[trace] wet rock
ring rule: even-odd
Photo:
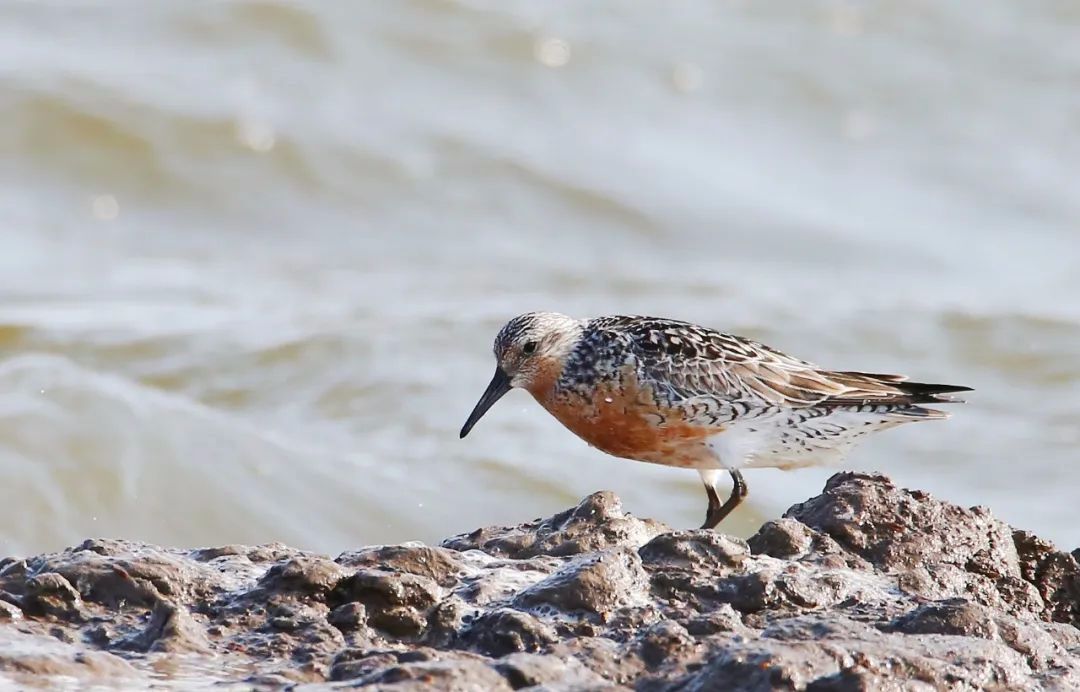
[[[1021,689],[1030,678],[1030,670],[1021,656],[1005,647],[979,640],[965,641],[962,646],[954,637],[925,637],[900,640],[898,635],[884,635],[877,640],[835,639],[778,642],[767,639],[728,642],[701,669],[680,681],[680,689],[697,690],[729,689],[746,690],[792,689],[797,690],[842,689]]]
[[[329,613],[327,619],[329,623],[343,631],[354,631],[363,628],[367,622],[367,608],[361,603],[353,601],[339,606]]]
[[[684,626],[676,621],[666,620],[655,624],[644,631],[637,641],[637,653],[648,667],[656,667],[673,657],[682,658],[686,657],[688,652],[697,646],[696,641]]]
[[[609,492],[598,492],[588,496],[574,508],[545,519],[514,527],[485,528],[444,541],[442,546],[460,551],[478,549],[489,554],[519,559],[540,555],[567,556],[596,551],[615,546],[639,546],[668,529],[664,525],[652,520],[641,520],[625,514],[618,497]]]
[[[546,649],[545,654],[561,658],[575,658],[596,675],[614,685],[627,687],[634,686],[645,676],[652,673],[637,651],[633,643],[623,643],[607,637],[585,636],[564,639]],[[682,661],[673,656],[673,663],[677,665]]]
[[[555,628],[530,614],[509,608],[501,608],[481,614],[463,634],[461,641],[466,645],[482,653],[495,657],[517,652],[538,652],[559,639]]]
[[[427,624],[427,629],[424,639],[429,646],[441,648],[448,648],[452,646],[479,616],[483,610],[468,602],[459,594],[452,594],[437,604],[429,613]]]
[[[151,611],[150,619],[145,629],[137,635],[117,643],[116,648],[146,652],[150,651],[176,653],[204,653],[211,650],[203,629],[193,619],[186,609],[166,600],[160,600]]]
[[[17,587],[26,577],[29,571],[28,566],[25,560],[10,557],[0,560],[0,590],[6,590],[12,585]]]
[[[186,553],[128,541],[93,539],[61,552],[31,559],[27,564],[28,573],[56,572],[74,585],[83,600],[114,608],[124,606],[150,608],[162,598],[171,597],[181,600],[202,599],[227,588],[236,575],[223,573],[193,561]]]
[[[426,627],[428,611],[442,598],[442,589],[430,578],[409,574],[401,574],[379,570],[361,570],[339,582],[330,596],[330,603],[358,602],[364,605],[368,615],[367,624],[395,637],[413,637],[422,633]]]
[[[690,634],[699,637],[721,633],[742,631],[746,629],[740,613],[727,603],[722,603],[712,609],[684,618],[685,626]]]
[[[462,660],[408,663],[392,666],[378,670],[358,680],[357,684],[361,686],[372,686],[393,685],[394,690],[415,690],[419,692],[434,689],[450,692],[476,692],[482,690],[496,692],[513,689],[503,676],[491,667],[478,661]]]
[[[604,619],[609,618],[616,609],[646,603],[647,575],[642,566],[641,560],[636,551],[623,548],[603,551],[575,558],[549,577],[521,592],[514,601],[521,608],[552,607],[559,611],[574,613],[582,612],[597,615]]]
[[[707,570],[714,573],[722,573],[727,568],[738,568],[749,556],[749,548],[745,542],[714,531],[705,530],[679,531],[662,534],[652,539],[638,551],[644,562],[657,568],[678,568],[696,570]]]
[[[925,492],[899,489],[882,475],[844,472],[830,478],[822,494],[788,510],[785,515],[829,536],[845,550],[866,560],[877,569],[900,576],[899,586],[912,595],[935,599],[959,596],[974,599],[983,604],[1017,613],[1045,607],[1034,585],[1022,578],[1019,557],[1010,527],[994,519],[984,507],[965,508],[935,501]]]
[[[347,648],[336,654],[332,660],[328,678],[332,681],[340,681],[351,680],[364,677],[376,671],[397,665],[398,657],[394,651],[371,648]]]
[[[815,532],[800,521],[786,517],[781,519],[766,522],[747,543],[755,555],[767,555],[782,559],[788,559],[800,557],[808,553],[814,542]]]
[[[110,687],[121,687],[140,675],[138,671],[123,659],[108,652],[89,650],[79,645],[63,642],[52,636],[20,630],[14,631],[0,627],[0,687],[7,689],[25,689],[70,688],[73,680],[78,680],[91,685],[101,684],[108,680]]]
[[[992,611],[984,606],[962,599],[950,599],[945,601],[923,605],[899,618],[892,624],[886,627],[889,631],[897,631],[912,634],[943,634],[992,639],[997,638],[997,630]]]
[[[17,620],[23,618],[23,613],[19,606],[14,603],[1,599],[0,600],[0,622]]]
[[[880,575],[832,569],[825,570],[798,563],[785,565],[765,563],[754,571],[719,581],[725,597],[744,617],[744,621],[751,623],[770,620],[778,614],[797,615],[806,610],[839,607],[854,604],[873,604],[879,613],[890,612],[902,607],[894,593],[893,581]]]
[[[333,681],[353,681],[356,686],[386,686],[393,685],[393,689],[418,689],[462,690],[511,689],[504,678],[484,657],[464,652],[445,652],[423,646],[410,650],[373,649],[369,650],[347,649],[335,657],[329,676]]]
[[[529,688],[538,686],[553,687],[560,689],[600,689],[606,686],[602,678],[587,668],[576,659],[525,653],[515,653],[503,657],[493,665],[513,689]]]
[[[336,559],[337,563],[348,568],[372,568],[421,576],[430,579],[442,587],[452,587],[466,574],[465,567],[457,557],[457,552],[445,548],[416,545],[404,545],[400,546],[382,546],[375,548],[344,553]]]
[[[336,563],[327,559],[318,557],[301,556],[293,558],[270,568],[259,582],[260,587],[269,592],[289,591],[296,592],[323,599],[346,575],[347,571]]]
[[[308,682],[399,689],[596,689],[675,690],[1080,689],[1080,570],[1073,555],[998,521],[985,509],[956,507],[920,492],[901,489],[880,475],[844,473],[831,477],[822,494],[794,507],[745,542],[708,530],[671,531],[657,523],[628,516],[611,493],[596,493],[565,512],[514,527],[481,529],[432,547],[415,544],[361,548],[330,559],[277,544],[177,550],[126,541],[92,540],[70,549],[27,559],[0,558],[0,687],[25,687],[23,676],[61,676],[84,683],[146,688],[166,669],[180,679],[269,689]]]
[[[25,583],[22,601],[24,611],[31,615],[40,615],[72,620],[85,620],[84,607],[79,592],[62,575],[55,572],[46,572],[29,577]]]
[[[1025,531],[1013,531],[1013,537],[1022,578],[1033,585],[1044,603],[1044,616],[1055,621],[1067,623],[1080,627],[1080,549],[1069,554],[1056,550],[1052,544]]]

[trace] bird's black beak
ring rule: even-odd
[[[510,379],[501,368],[497,367],[494,376],[462,428],[460,432],[460,438],[464,438],[471,430],[481,417],[504,395],[511,389]]]

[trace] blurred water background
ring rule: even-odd
[[[949,422],[890,431],[857,448],[848,467],[889,472],[898,482],[962,504],[988,504],[997,516],[1073,548],[1080,544],[1080,40],[1080,6],[1070,0],[924,2],[820,0],[796,3],[720,1],[544,3],[521,0],[397,0],[393,2],[87,2],[6,0],[0,14],[0,555],[50,550],[97,535],[189,546],[278,540],[331,553],[364,543],[436,539],[487,524],[513,523],[561,510],[595,489],[615,490],[630,511],[686,528],[701,523],[705,497],[695,473],[610,459],[575,439],[520,391],[502,401],[464,442],[456,433],[491,375],[491,340],[505,318],[535,308],[576,314],[643,313],[684,318],[756,338],[828,367],[890,372],[977,388]],[[750,504],[724,527],[745,535],[790,504],[817,492],[831,470],[749,472]]]

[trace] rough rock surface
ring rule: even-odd
[[[822,494],[794,507],[745,542],[713,531],[675,530],[624,514],[615,495],[599,492],[549,519],[508,528],[489,528],[448,539],[439,547],[411,544],[365,548],[331,559],[277,545],[180,551],[122,541],[90,540],[66,551],[25,559],[0,559],[0,683],[41,684],[44,676],[129,686],[234,682],[265,689],[304,683],[303,688],[373,686],[383,689],[507,690],[524,688],[678,690],[1080,689],[1080,571],[1075,556],[996,520],[983,508],[964,509],[894,485],[883,476],[843,473],[830,478]]]

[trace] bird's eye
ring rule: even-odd
[[[537,342],[533,341],[528,341],[523,345],[522,350],[523,355],[529,355],[533,354],[536,350],[537,346]]]

